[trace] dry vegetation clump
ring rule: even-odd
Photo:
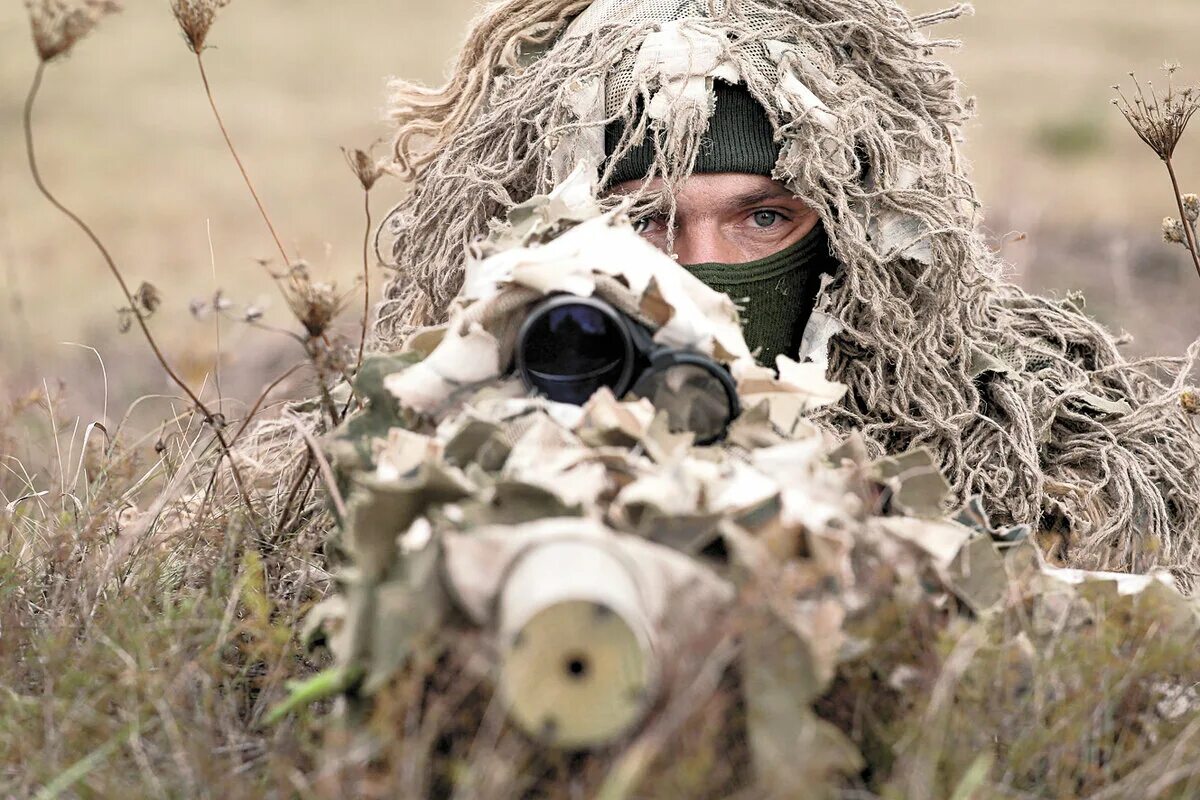
[[[624,797],[623,793],[604,792],[615,766],[638,749],[624,742],[590,753],[541,748],[504,720],[492,688],[492,676],[479,654],[486,645],[480,638],[453,636],[437,643],[376,694],[375,701],[358,712],[364,716],[353,729],[343,729],[326,738],[327,755],[342,765],[340,792],[366,798],[411,797],[449,798],[468,792],[477,797]],[[647,773],[639,775],[634,796],[650,798],[692,798],[710,800],[740,796],[751,783],[751,762],[736,670],[721,673],[719,686],[684,714],[666,742],[648,753]]]
[[[266,551],[253,536],[242,506],[227,496],[177,530],[160,514],[164,501],[182,489],[202,494],[213,461],[191,415],[171,421],[171,432],[137,437],[118,426],[110,438],[97,427],[66,426],[52,415],[59,398],[43,395],[2,421],[1,435],[26,446],[5,448],[0,468],[0,633],[0,794],[7,796],[248,796],[305,791],[306,776],[314,771],[318,731],[309,714],[266,729],[261,722],[268,707],[284,695],[283,683],[321,666],[307,657],[296,641],[296,625],[311,601],[323,592],[325,575],[315,561],[310,542],[293,541]],[[38,452],[54,454],[40,465],[30,457]]]
[[[813,704],[818,716],[837,728],[862,755],[861,770],[847,776],[815,775],[805,784],[808,798],[1192,798],[1200,788],[1200,646],[1195,605],[1158,586],[1138,596],[1120,595],[1113,584],[1098,583],[1080,590],[1047,595],[1015,590],[997,610],[978,618],[954,604],[940,610],[891,598],[850,627],[855,636],[872,636],[870,652],[843,662],[829,690]],[[585,754],[542,748],[506,720],[494,689],[488,633],[456,633],[425,641],[402,671],[368,698],[350,694],[350,729],[331,723],[324,757],[341,768],[337,792],[374,798],[393,797],[578,797],[776,797],[756,782],[747,737],[744,681],[735,662],[722,673],[718,684],[674,720],[670,736],[653,748],[637,735]],[[673,715],[664,707],[652,712],[648,729]],[[801,747],[793,755],[796,770],[813,760]]]
[[[24,0],[29,14],[35,47],[42,62],[47,62],[68,54],[75,44],[93,30],[104,16],[120,11],[123,5],[117,0]]]
[[[1182,192],[1175,165],[1175,153],[1187,128],[1200,107],[1200,90],[1195,87],[1177,88],[1174,84],[1174,75],[1180,68],[1178,64],[1166,64],[1164,68],[1168,83],[1165,93],[1158,93],[1150,83],[1148,94],[1131,72],[1129,77],[1134,80],[1134,91],[1131,99],[1117,86],[1112,87],[1118,92],[1118,98],[1113,101],[1137,135],[1165,163],[1180,215],[1180,219],[1166,218],[1163,224],[1163,237],[1167,242],[1181,244],[1187,249],[1200,277],[1200,246],[1197,242],[1196,224],[1200,216],[1200,199],[1195,195]]]
[[[214,22],[218,10],[229,4],[229,0],[171,0],[171,8],[190,50],[198,55],[204,50],[208,34]]]
[[[978,625],[974,656],[965,668],[941,678],[949,685],[940,699],[936,690],[920,726],[905,732],[911,739],[907,749],[933,761],[927,768],[931,775],[960,773],[984,758],[992,776],[1010,796],[1111,798],[1142,797],[1189,798],[1200,792],[1200,664],[1195,604],[1180,604],[1177,597],[1157,586],[1136,597],[1122,596],[1110,585],[1084,586],[1077,596],[1014,596],[1005,613]]]
[[[319,541],[309,534],[326,526],[309,461],[293,476],[284,467],[298,460],[293,435],[286,455],[263,440],[270,426],[255,426],[259,413],[279,409],[271,393],[299,367],[284,370],[240,419],[228,419],[221,399],[181,378],[158,345],[149,319],[169,301],[149,282],[135,286],[94,229],[44,184],[36,157],[33,112],[48,63],[70,51],[117,2],[28,2],[39,61],[23,114],[27,149],[34,181],[48,201],[91,240],[119,287],[125,303],[118,311],[121,328],[137,328],[185,400],[183,413],[173,412],[157,429],[140,436],[131,432],[130,410],[120,424],[56,419],[57,396],[43,391],[0,413],[0,672],[0,795],[52,797],[82,793],[103,796],[255,796],[312,793],[322,706],[278,724],[265,725],[268,708],[286,696],[285,681],[304,677],[322,663],[301,649],[296,632],[305,610],[326,591]],[[290,334],[303,344],[323,397],[340,377],[343,349],[328,326],[343,303],[318,282],[292,273],[296,311],[305,334]],[[190,46],[199,58],[219,2],[172,4]],[[338,419],[350,405],[339,397],[340,407],[293,408],[314,429]],[[203,310],[228,315],[234,306],[219,290]],[[241,321],[256,325],[261,313],[247,308]]]

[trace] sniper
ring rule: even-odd
[[[815,414],[816,423],[844,436],[858,430],[875,456],[921,446],[934,454],[958,501],[979,494],[995,523],[1029,525],[1075,567],[1140,571],[1165,565],[1188,585],[1200,565],[1199,438],[1177,399],[1191,364],[1181,358],[1132,363],[1119,352],[1114,337],[1071,302],[1033,296],[1003,279],[1004,266],[980,234],[981,207],[958,149],[970,108],[951,69],[938,58],[930,29],[963,9],[915,18],[891,0],[509,0],[489,5],[475,21],[446,85],[433,89],[399,82],[394,91],[394,167],[414,188],[386,222],[393,271],[374,331],[378,348],[394,350],[413,329],[441,322],[462,282],[466,250],[504,213],[584,168],[607,201],[632,203],[638,231],[712,288],[726,293],[740,305],[747,341],[765,366],[781,355],[825,364],[828,377],[849,387],[842,401]]]

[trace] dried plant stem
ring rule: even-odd
[[[319,337],[309,337],[305,344],[306,355],[316,371],[319,393],[322,406],[334,426],[340,424],[341,419],[329,389],[329,375],[326,371],[324,361],[321,355],[321,345],[324,344],[327,353],[333,353],[333,348],[327,337],[323,335]],[[344,380],[352,386],[352,382],[345,373],[339,370]]]
[[[363,313],[361,325],[359,348],[353,373],[356,377],[360,371],[365,351],[365,341],[369,324],[370,312],[369,254],[372,229],[372,219],[370,205],[370,188],[364,188],[364,207],[365,225],[362,249],[363,301]],[[344,376],[352,391],[341,411],[341,417],[345,418],[353,401],[357,398],[361,407],[365,407],[365,402],[358,395],[353,382],[349,376]]]
[[[106,265],[118,284],[135,319],[156,359],[171,380],[187,397],[195,409],[211,427],[224,456],[229,456],[229,445],[221,429],[222,420],[209,409],[199,397],[173,369],[160,349],[147,324],[142,311],[108,249],[86,222],[57,198],[44,183],[35,154],[32,120],[33,109],[43,80],[46,62],[39,61],[23,108],[23,123],[27,158],[32,176],[39,191],[52,205],[74,223],[90,240],[100,253]],[[229,458],[231,472],[242,500],[253,518],[254,510],[246,494],[241,476],[234,459]]]
[[[252,181],[218,109],[204,63],[202,49],[195,52],[198,69],[208,103],[230,153],[236,164],[264,222],[267,227],[285,265],[291,263],[280,237]],[[329,394],[324,376],[324,370],[317,353],[314,338],[310,335],[305,344],[306,355],[317,370],[323,404],[333,424],[338,424],[340,418]],[[366,322],[364,318],[362,339],[360,343],[360,359],[365,338]]]
[[[364,291],[362,328],[355,370],[356,375],[361,367],[364,354],[366,337],[370,314],[369,252],[372,229],[372,221],[369,190],[364,189],[363,195],[364,203],[365,226],[362,249],[363,287]]]
[[[231,448],[235,445],[257,415],[266,399],[275,388],[301,368],[302,364],[296,364],[274,380],[263,390],[229,442]],[[215,468],[211,474],[204,495],[200,510],[196,517],[198,519],[203,519],[207,511],[218,476],[219,471]]]
[[[304,461],[299,472],[292,484],[287,495],[283,508],[279,516],[279,521],[271,541],[272,544],[286,531],[293,522],[292,508],[303,485],[309,474],[313,459],[312,453],[306,448]],[[296,510],[295,516],[298,518],[304,505],[302,501]]]
[[[295,507],[295,511],[287,529],[290,531],[296,529],[298,525],[302,522],[302,516],[314,488],[318,474],[315,469],[309,475]]]
[[[263,219],[286,266],[290,260],[278,234],[257,192],[239,155],[216,104],[212,90],[209,82],[201,53],[197,51],[196,58],[200,75],[209,104],[226,144]]]
[[[231,443],[236,443],[241,436],[249,426],[257,414],[270,393],[280,384],[303,366],[302,364],[296,364],[272,381],[261,393],[235,433]]]
[[[1173,158],[1164,159],[1172,184],[1186,238],[1188,249],[1192,257],[1198,276],[1200,276],[1200,248],[1198,248],[1193,225],[1189,220],[1184,205],[1181,188],[1173,164]]]
[[[320,444],[299,418],[291,417],[296,430],[308,445],[311,456],[317,465],[319,473],[326,485],[331,501],[338,516],[339,523],[344,521],[347,517],[347,508],[339,490],[331,467],[321,451]]]

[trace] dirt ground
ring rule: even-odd
[[[1128,70],[1155,79],[1163,60],[1185,60],[1182,80],[1200,80],[1200,63],[1186,63],[1200,29],[1200,5],[1191,0],[1157,0],[1152,5],[1084,0],[981,0],[976,16],[943,27],[936,34],[964,39],[964,49],[946,52],[980,106],[966,145],[997,242],[1012,230],[1029,235],[1002,245],[1018,282],[1048,292],[1084,289],[1096,316],[1135,335],[1132,353],[1179,352],[1200,333],[1200,283],[1183,251],[1158,242],[1159,221],[1173,210],[1165,173],[1109,104],[1112,83],[1128,82]],[[242,325],[192,319],[188,303],[220,289],[237,304],[263,304],[268,324],[288,325],[286,310],[257,260],[271,258],[273,247],[209,114],[191,53],[184,47],[166,3],[133,3],[49,71],[36,116],[39,154],[49,183],[87,218],[112,248],[132,283],[152,281],[165,297],[154,324],[171,357],[194,384],[215,397],[218,353],[222,396],[246,401],[301,355],[288,338]],[[363,225],[360,189],[341,158],[339,146],[363,146],[387,133],[381,120],[389,74],[435,82],[450,62],[473,2],[242,0],[222,10],[206,58],[218,104],[287,246],[302,254],[317,274],[349,292],[356,288]],[[19,115],[35,64],[22,4],[0,7],[0,395],[12,396],[62,380],[73,410],[96,417],[146,395],[170,390],[138,336],[117,333],[117,290],[88,243],[36,194],[25,165]],[[1200,128],[1180,151],[1184,187],[1200,190]],[[376,216],[400,195],[400,186],[384,180],[371,197]],[[67,342],[94,346],[105,363],[108,390],[95,354]],[[929,0],[913,0],[917,12],[943,5]]]

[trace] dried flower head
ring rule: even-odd
[[[217,11],[227,5],[231,0],[171,0],[172,12],[183,33],[189,49],[198,54],[204,49],[207,36],[215,19]]]
[[[369,152],[358,149],[349,150],[342,148],[343,153],[351,169],[358,178],[365,191],[370,191],[384,171],[382,162],[373,159]]]
[[[342,307],[344,298],[338,297],[334,283],[312,281],[305,263],[299,262],[290,267],[287,287],[284,292],[289,307],[298,321],[302,324],[310,337],[317,338],[323,335]]]
[[[1172,217],[1167,217],[1163,219],[1162,228],[1162,235],[1165,242],[1177,244],[1186,244],[1186,236],[1182,221]]]
[[[1135,89],[1131,101],[1118,85],[1113,87],[1118,93],[1118,98],[1112,101],[1123,114],[1138,136],[1164,161],[1170,160],[1190,121],[1200,107],[1200,94],[1194,86],[1178,90],[1173,84],[1173,75],[1180,67],[1176,64],[1168,64],[1163,67],[1168,77],[1168,87],[1165,94],[1156,93],[1152,83],[1147,83],[1148,90],[1144,90],[1134,75],[1130,73]]]
[[[142,282],[134,295],[134,303],[148,315],[152,314],[160,307],[162,300],[161,295],[157,288],[152,284],[148,282]]]
[[[1182,196],[1182,200],[1185,216],[1187,221],[1194,224],[1200,219],[1200,196],[1193,193],[1189,193]]]
[[[1180,398],[1181,406],[1186,413],[1193,415],[1200,415],[1200,390],[1192,389],[1183,392]]]
[[[41,61],[48,62],[69,52],[75,44],[93,30],[104,16],[123,10],[119,0],[26,0],[25,4],[29,15],[34,42]]]

